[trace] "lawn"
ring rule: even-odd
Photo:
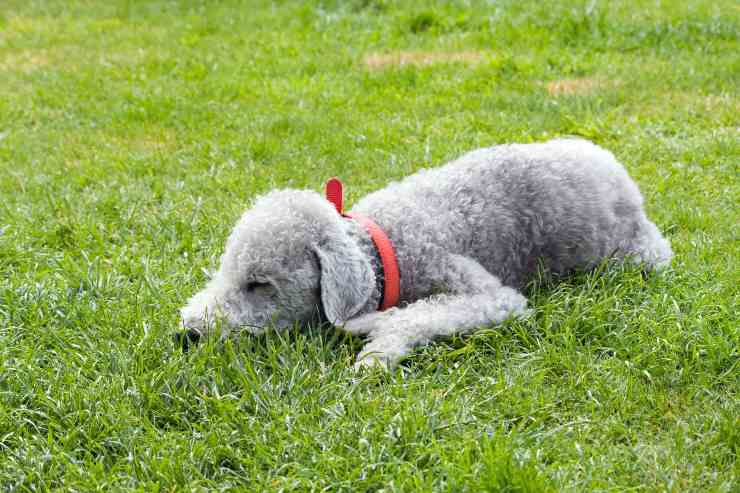
[[[299,2],[111,1],[4,0],[0,5],[0,491],[208,491],[740,491],[740,323],[738,315],[740,267],[740,7],[732,0],[646,1],[465,1],[421,3],[365,0]],[[613,151],[641,187],[649,214],[671,241],[677,258],[663,274],[643,276],[637,268],[610,264],[557,282],[538,280],[527,289],[536,315],[418,350],[392,373],[354,373],[350,368],[363,342],[326,327],[212,341],[185,355],[172,342],[180,307],[217,265],[228,230],[254,197],[276,187],[320,188],[327,177],[342,176],[350,201],[422,167],[437,166],[471,149],[506,142],[533,142],[564,135],[584,136]]]

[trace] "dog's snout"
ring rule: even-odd
[[[196,345],[199,341],[201,337],[201,333],[195,329],[188,329],[174,334],[174,341],[176,345],[180,346],[183,352],[188,352],[191,346]]]

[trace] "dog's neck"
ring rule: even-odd
[[[372,312],[377,311],[382,299],[384,288],[384,277],[383,273],[382,262],[377,249],[370,235],[367,231],[358,221],[347,219],[349,226],[348,232],[350,236],[357,244],[362,252],[369,260],[374,274],[375,282],[372,293],[368,301],[358,314],[359,315]]]

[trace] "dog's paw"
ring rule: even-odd
[[[372,371],[376,370],[389,371],[391,368],[390,360],[382,355],[378,354],[368,354],[364,355],[360,354],[358,357],[354,367],[355,372]]]
[[[357,357],[357,361],[354,369],[359,370],[369,368],[381,368],[387,370],[393,369],[402,359],[408,353],[407,349],[408,345],[404,343],[403,339],[394,334],[389,336],[380,336],[367,343]]]

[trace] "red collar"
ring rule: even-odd
[[[376,248],[380,258],[384,273],[383,294],[379,309],[382,311],[397,305],[400,295],[400,277],[397,260],[392,242],[381,228],[369,218],[357,213],[343,212],[343,190],[342,183],[336,178],[331,178],[326,184],[326,199],[333,204],[338,212],[344,217],[353,219],[362,225],[368,232]]]

